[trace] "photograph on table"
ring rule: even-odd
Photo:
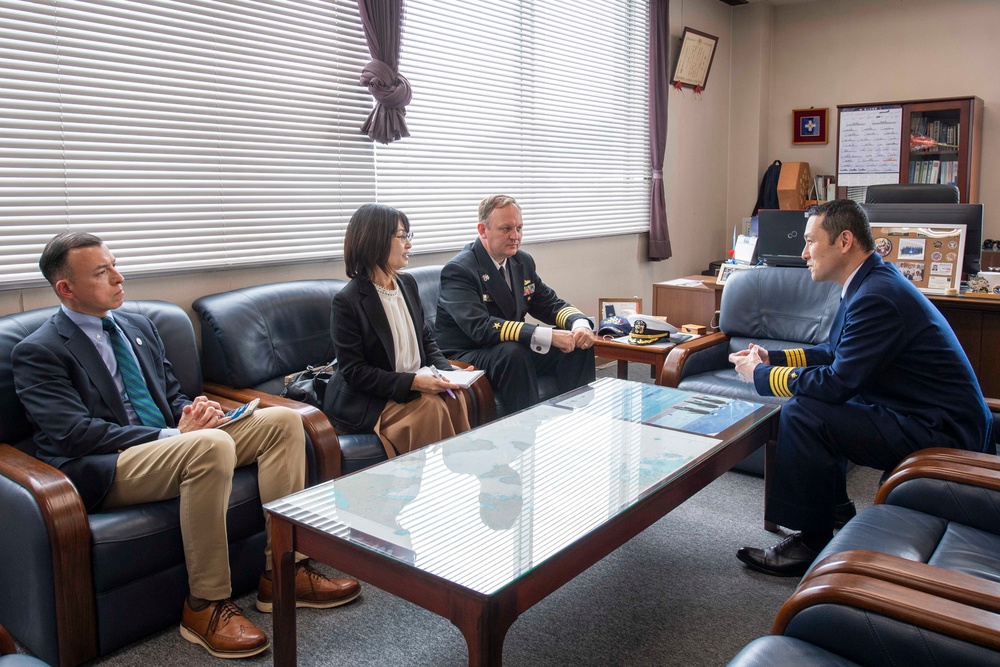
[[[598,322],[615,315],[626,318],[630,315],[634,315],[642,312],[642,299],[638,297],[605,297],[598,300]]]
[[[741,270],[755,269],[756,267],[751,265],[735,264],[722,264],[718,272],[716,280],[716,284],[722,285],[726,283],[735,272]]]

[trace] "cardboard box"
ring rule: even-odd
[[[783,210],[793,210],[804,209],[812,186],[812,181],[809,164],[805,162],[782,162],[777,189],[779,208]]]

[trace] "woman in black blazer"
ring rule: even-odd
[[[470,429],[464,395],[457,386],[426,371],[427,366],[447,371],[452,367],[440,352],[424,319],[414,278],[398,271],[408,266],[411,234],[408,218],[396,209],[380,204],[367,204],[358,209],[351,218],[345,237],[345,264],[350,283],[334,297],[331,328],[339,368],[325,394],[324,411],[342,433],[377,432],[390,458]]]

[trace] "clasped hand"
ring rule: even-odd
[[[562,352],[567,353],[571,352],[575,349],[588,349],[593,346],[595,339],[594,332],[586,328],[576,328],[571,331],[559,330],[552,331],[552,345]]]
[[[769,364],[769,356],[766,350],[757,345],[751,343],[747,350],[742,350],[729,355],[729,361],[735,365],[735,368],[741,379],[745,382],[752,383],[756,366],[762,363]]]
[[[205,429],[218,427],[229,421],[218,402],[210,400],[204,396],[197,396],[192,403],[184,407],[177,427],[180,432],[185,433]]]

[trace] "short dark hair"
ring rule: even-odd
[[[849,199],[831,200],[810,210],[812,215],[822,216],[821,227],[829,234],[831,245],[843,231],[850,231],[862,249],[868,252],[874,251],[874,240],[869,220],[865,211],[857,202]]]
[[[513,206],[520,212],[521,208],[517,201],[512,197],[507,195],[492,195],[485,198],[480,202],[479,209],[479,221],[488,225],[488,218],[493,211],[498,208],[505,208],[509,206]]]
[[[345,233],[344,248],[346,271],[349,278],[364,277],[371,280],[376,268],[390,275],[393,274],[388,265],[388,259],[392,241],[397,232],[398,223],[402,222],[405,233],[409,233],[410,225],[406,215],[394,208],[380,204],[367,204],[360,207],[352,216]]]
[[[61,233],[52,238],[46,245],[39,260],[39,268],[46,279],[54,288],[57,281],[67,276],[67,256],[72,249],[97,246],[105,244],[102,239],[90,233],[69,231]]]

